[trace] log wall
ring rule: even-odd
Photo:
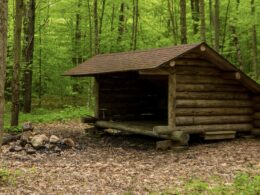
[[[167,98],[168,94],[167,85],[168,77],[166,76],[162,79],[158,79],[163,82],[158,82],[157,79],[152,79],[142,78],[140,75],[132,73],[121,73],[120,75],[116,75],[112,74],[100,76],[98,80],[99,86],[99,118],[107,120],[113,119],[114,120],[138,120],[145,119],[167,120]]]
[[[252,131],[253,134],[260,135],[260,96],[256,96],[253,98],[254,106],[254,110],[253,119],[254,129]]]
[[[237,131],[248,132],[252,130],[253,126],[253,104],[250,92],[237,81],[232,79],[226,79],[222,77],[222,71],[212,64],[202,59],[196,60],[187,58],[176,61],[177,84],[176,105],[176,129],[185,131],[189,133],[202,133],[208,131]],[[255,120],[256,125],[260,128],[260,100],[259,102],[259,121]]]

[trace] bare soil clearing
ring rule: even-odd
[[[0,194],[92,194],[123,194],[129,192],[136,194],[148,194],[154,191],[158,191],[175,186],[180,189],[186,180],[192,178],[199,178],[210,181],[217,177],[226,183],[230,183],[235,175],[240,172],[249,172],[260,174],[260,140],[250,138],[246,139],[244,138],[228,141],[209,143],[192,143],[189,149],[181,152],[167,151],[155,151],[155,139],[139,136],[118,136],[106,135],[99,137],[87,136],[83,130],[88,126],[77,121],[72,121],[68,123],[63,123],[43,124],[37,125],[35,129],[48,135],[62,135],[62,137],[73,137],[76,143],[76,148],[56,153],[39,152],[33,155],[28,155],[22,152],[12,153],[7,151],[8,146],[4,146],[4,152],[0,154],[0,168],[5,168],[13,170],[20,170],[14,185],[0,186]]]

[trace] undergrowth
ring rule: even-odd
[[[149,194],[154,195],[188,195],[240,195],[260,195],[260,174],[256,175],[254,175],[247,173],[239,173],[235,178],[232,184],[226,184],[222,182],[218,181],[215,182],[215,185],[210,184],[209,182],[198,179],[192,179],[187,181],[182,189],[177,190],[176,188],[172,188],[165,190],[161,192],[153,192]]]
[[[17,178],[20,174],[20,172],[16,170],[16,171],[11,170],[3,168],[0,168],[0,187],[3,186],[10,185],[14,185],[16,184],[16,180]]]
[[[9,126],[10,122],[10,111],[7,110],[4,117],[5,125],[5,131],[11,133],[19,133],[21,130],[21,125],[25,122],[29,121],[33,123],[47,123],[56,121],[60,121],[62,122],[77,118],[79,118],[85,115],[90,115],[93,113],[90,111],[88,111],[86,107],[65,106],[61,109],[53,109],[39,108],[35,109],[29,114],[25,114],[21,112],[20,111],[19,118],[19,126],[17,127],[11,127]]]

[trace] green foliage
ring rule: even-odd
[[[183,189],[179,190],[175,188],[171,188],[162,192],[152,192],[151,195],[159,194],[162,195],[181,194],[198,195],[202,194],[209,195],[228,195],[232,194],[237,195],[247,195],[260,194],[260,174],[254,175],[246,173],[239,173],[235,178],[232,184],[226,184],[218,180],[214,179],[212,179],[214,183],[215,184],[211,184],[206,181],[203,181],[199,179],[192,179],[187,182],[186,183]]]
[[[10,169],[0,168],[0,187],[4,185],[15,185],[17,177],[20,175],[20,171],[16,170],[17,171],[8,170]]]
[[[93,113],[90,111],[86,109],[88,108],[84,107],[64,106],[64,108],[56,109],[53,110],[44,108],[40,108],[34,109],[34,111],[33,112],[29,114],[25,114],[21,113],[19,117],[20,117],[20,124],[27,121],[31,121],[33,123],[46,123],[56,121],[64,122],[73,119],[79,118],[85,115],[90,115]],[[19,133],[21,129],[21,127],[20,126],[16,127],[10,127],[8,126],[10,119],[10,113],[6,111],[5,116],[5,122],[6,126],[5,127],[5,131],[12,133]]]

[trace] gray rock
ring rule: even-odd
[[[33,148],[31,147],[27,149],[26,148],[26,153],[32,155],[30,154],[35,154],[36,152],[37,151]]]
[[[56,143],[60,142],[60,138],[55,135],[51,135],[49,141],[51,144],[58,144]]]
[[[24,149],[20,146],[13,146],[8,150],[11,152],[19,152],[23,150]]]
[[[39,134],[41,135],[36,135],[32,137],[31,142],[32,146],[37,149],[40,148],[44,147],[45,144],[49,141],[48,137],[44,134]]]
[[[22,125],[22,129],[24,132],[27,131],[33,131],[34,128],[31,122],[27,122]]]
[[[22,147],[23,146],[25,146],[28,142],[29,144],[33,136],[33,133],[30,131],[27,131],[23,132],[20,139]]]
[[[60,153],[62,151],[61,148],[60,149],[57,145],[54,149],[54,152]]]
[[[74,141],[70,138],[64,138],[61,143],[65,146],[69,148],[71,148],[75,146],[75,145]]]

